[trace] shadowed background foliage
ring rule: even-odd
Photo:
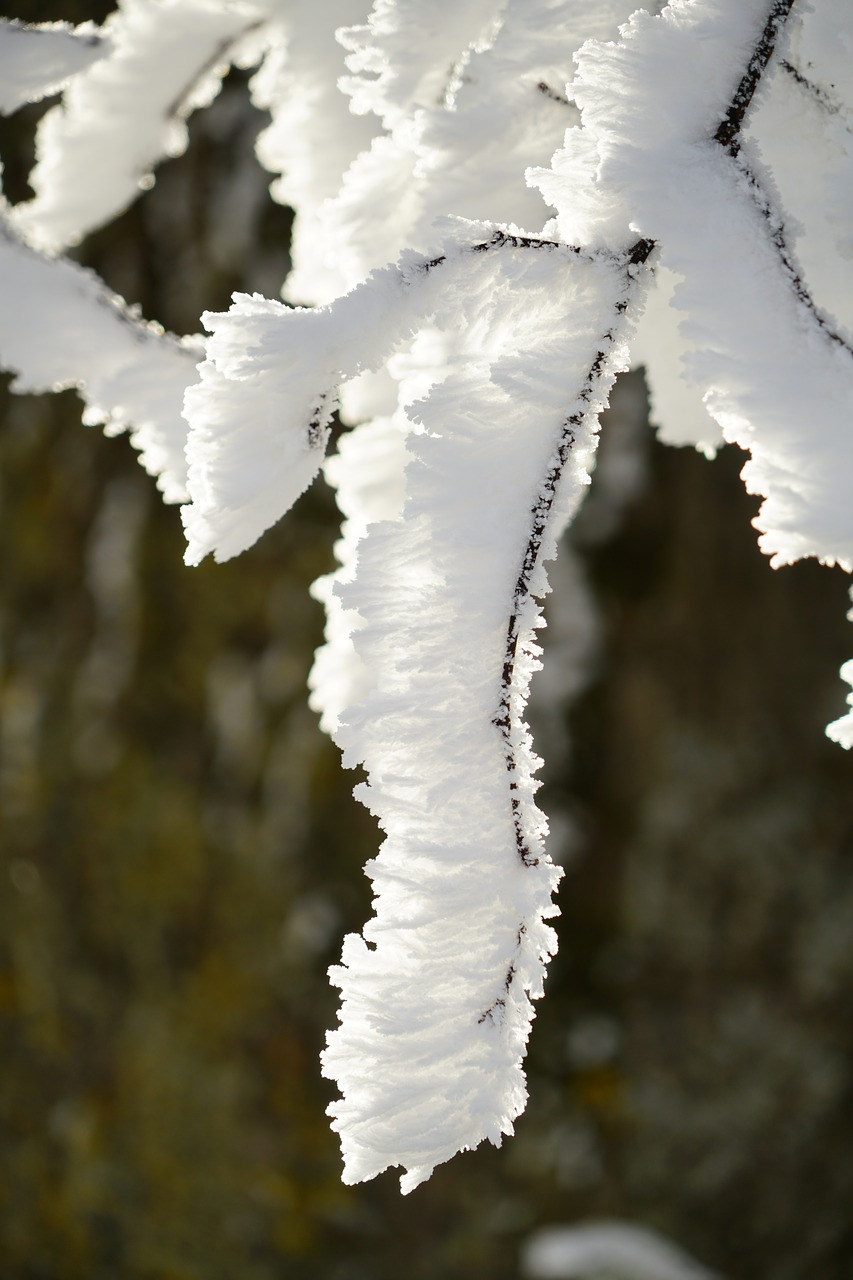
[[[3,571],[0,599],[0,1037],[0,1274],[19,1280],[292,1280],[507,1279],[518,1275],[518,1246],[536,1226],[608,1215],[656,1226],[733,1280],[842,1280],[853,1275],[850,992],[853,981],[853,761],[824,739],[821,726],[844,706],[838,667],[849,654],[845,575],[807,563],[773,574],[757,550],[736,456],[728,449],[714,462],[653,444],[636,376],[624,382],[603,434],[612,456],[630,449],[635,478],[630,501],[594,495],[613,518],[581,521],[567,558],[581,578],[575,611],[596,619],[573,702],[561,700],[571,656],[574,595],[556,618],[539,741],[547,760],[542,804],[555,820],[555,853],[565,861],[559,950],[528,1055],[531,1102],[512,1142],[459,1157],[405,1200],[391,1174],[359,1189],[341,1186],[339,1153],[323,1112],[333,1093],[316,1060],[337,1007],[325,975],[346,930],[359,929],[370,909],[362,868],[378,836],[306,705],[305,679],[323,624],[307,586],[331,567],[337,512],[322,482],[250,552],[228,565],[184,569],[178,511],[164,507],[126,442],[82,428],[77,396],[1,397],[0,468]],[[230,75],[219,102],[192,122],[188,154],[163,167],[154,190],[77,254],[131,301],[178,333],[197,330],[200,310],[225,307],[234,287],[275,295],[286,267],[289,214],[271,203],[250,146],[262,118],[247,105],[244,76]],[[2,154],[9,198],[26,198],[36,108],[3,125]],[[6,13],[40,19],[100,17],[109,9],[68,0]]]

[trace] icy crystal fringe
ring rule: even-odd
[[[15,300],[15,309],[0,308],[0,365],[17,373],[11,389],[20,392],[37,392],[77,386],[86,400],[85,421],[114,434],[130,427],[130,438],[145,469],[155,476],[165,502],[186,501],[185,423],[181,414],[184,390],[202,354],[201,341],[191,338],[180,340],[141,320],[91,272],[68,260],[50,260],[22,240],[9,221],[0,202],[0,277]]]
[[[534,802],[536,760],[522,716],[530,676],[539,666],[534,633],[541,620],[534,598],[548,590],[543,564],[587,484],[598,419],[615,373],[625,365],[629,305],[639,302],[637,273],[651,246],[610,254],[581,254],[565,246],[463,223],[433,260],[408,257],[323,311],[295,313],[259,300],[240,300],[234,312],[205,318],[214,331],[201,386],[186,397],[195,436],[246,379],[230,342],[241,319],[245,358],[263,362],[294,427],[292,453],[252,415],[218,452],[219,472],[189,484],[211,507],[186,509],[191,560],[212,549],[222,557],[257,535],[294,493],[285,493],[266,443],[278,451],[297,488],[320,462],[322,430],[304,385],[305,350],[313,351],[313,371],[327,361],[322,397],[327,404],[335,381],[381,362],[393,337],[435,308],[437,292],[454,321],[455,370],[408,413],[420,428],[409,440],[402,516],[373,524],[359,546],[358,572],[335,593],[360,618],[351,640],[370,687],[349,703],[334,732],[347,764],[364,763],[370,782],[358,791],[387,834],[380,854],[368,869],[376,894],[374,921],[345,941],[342,964],[331,973],[344,998],[340,1028],[330,1036],[323,1069],[340,1083],[345,1098],[331,1108],[344,1150],[346,1180],[368,1179],[392,1163],[406,1167],[403,1190],[410,1190],[457,1151],[509,1132],[526,1099],[521,1061],[546,962],[557,940],[545,920],[557,911],[550,898],[560,874],[543,849],[545,822]],[[530,309],[528,299],[547,288],[547,303]],[[260,376],[259,401],[271,394]],[[262,491],[243,488],[264,476]]]
[[[7,305],[0,308],[0,366],[16,373],[13,390],[31,392],[76,387],[86,403],[84,422],[103,425],[109,435],[128,429],[143,466],[154,475],[166,502],[186,501],[186,423],[182,416],[183,394],[203,353],[200,338],[179,339],[144,321],[94,275],[69,260],[51,256],[116,214],[138,194],[147,170],[167,150],[179,146],[183,119],[217,70],[206,64],[223,39],[247,28],[246,13],[219,15],[214,4],[195,0],[164,38],[161,18],[180,16],[182,0],[128,0],[100,32],[90,24],[74,29],[60,23],[26,27],[0,22],[0,109],[4,114],[66,86],[65,100],[42,118],[37,139],[38,162],[32,176],[36,198],[11,208],[0,195],[0,266]],[[188,68],[185,63],[189,35],[196,45]]]
[[[312,701],[350,764],[365,764],[369,780],[358,792],[386,832],[381,852],[369,866],[377,912],[331,973],[342,994],[340,1026],[330,1035],[323,1068],[343,1092],[331,1109],[351,1182],[399,1164],[407,1191],[457,1151],[509,1133],[526,1100],[522,1057],[555,936],[549,925],[559,871],[544,852],[545,821],[535,804],[537,762],[523,718],[549,558],[589,479],[600,409],[629,349],[645,363],[662,438],[711,451],[728,439],[750,451],[744,480],[764,501],[756,524],[774,565],[808,556],[853,566],[853,244],[851,240],[853,8],[844,0],[679,0],[634,11],[634,0],[375,0],[331,0],[326,7],[273,0],[122,0],[102,32],[29,31],[45,59],[10,88],[5,110],[69,80],[63,106],[44,117],[32,201],[2,213],[1,263],[28,305],[0,316],[0,354],[22,388],[79,385],[94,416],[114,427],[127,423],[167,497],[184,497],[189,563],[239,554],[286,511],[322,467],[334,409],[355,428],[325,466],[346,518],[336,571],[314,587],[328,609],[327,635],[312,672]],[[314,311],[240,294],[229,312],[203,317],[211,333],[196,382],[194,349],[139,321],[93,277],[54,255],[133,200],[159,158],[184,146],[187,113],[213,98],[227,64],[258,62],[251,95],[272,117],[257,146],[277,194],[297,209],[287,298]],[[853,746],[853,710],[827,730],[842,745]],[[0,27],[0,72],[14,42],[22,33]],[[187,462],[177,410],[186,386]]]
[[[250,420],[226,433],[221,450],[198,447],[196,509],[186,515],[192,560],[210,548],[225,556],[276,518],[320,465],[329,400],[336,382],[384,363],[401,340],[429,322],[452,334],[435,388],[406,412],[417,428],[401,448],[397,413],[372,428],[371,445],[383,440],[405,476],[390,518],[363,521],[353,569],[322,589],[331,610],[329,654],[315,676],[314,699],[350,764],[364,763],[370,781],[358,790],[387,835],[380,854],[367,868],[375,889],[375,918],[348,939],[332,976],[342,991],[341,1026],[330,1035],[323,1066],[344,1095],[330,1109],[343,1146],[346,1180],[358,1181],[399,1163],[407,1191],[457,1151],[509,1133],[526,1100],[521,1060],[554,935],[546,923],[558,874],[543,852],[544,821],[533,800],[536,766],[522,715],[530,676],[537,665],[535,597],[547,589],[542,561],[554,552],[554,531],[576,503],[594,446],[595,425],[654,242],[668,245],[670,273],[686,278],[705,363],[690,370],[724,432],[752,449],[751,483],[767,496],[761,518],[766,547],[780,559],[810,553],[842,560],[851,544],[849,523],[826,523],[827,497],[838,480],[831,466],[812,461],[808,484],[774,464],[785,429],[774,388],[789,361],[814,362],[849,422],[847,349],[826,348],[822,322],[780,255],[774,210],[739,163],[742,123],[791,6],[706,1],[669,7],[660,18],[635,14],[617,44],[585,44],[571,91],[584,127],[570,130],[552,168],[532,176],[557,211],[555,244],[507,230],[465,227],[435,255],[377,275],[325,310],[264,316],[262,300],[240,300],[230,317],[207,317],[214,330],[206,376],[220,406],[247,381],[248,363],[277,386],[276,403],[299,405],[289,463],[293,492],[266,478],[273,436]],[[771,303],[776,332],[752,337],[748,355],[762,362],[764,396],[737,381],[748,336],[737,309],[750,304],[743,281]],[[213,395],[187,396],[193,441],[215,410]],[[650,83],[671,81],[679,110],[662,124]],[[303,364],[308,349],[323,375],[313,383],[323,413],[312,404]],[[720,255],[708,261],[693,248],[697,226]],[[331,659],[348,645],[349,683]],[[789,543],[789,507],[797,507],[797,543]],[[543,520],[536,516],[549,483],[553,491]],[[322,671],[335,676],[327,699]],[[413,233],[421,214],[406,208]],[[796,365],[800,387],[810,374]]]
[[[555,936],[544,920],[557,912],[550,899],[560,873],[544,852],[545,821],[534,802],[536,759],[522,717],[530,675],[539,667],[535,631],[541,620],[533,597],[548,590],[542,562],[556,550],[551,529],[567,519],[587,483],[599,409],[626,354],[612,331],[613,316],[631,284],[610,262],[578,262],[561,247],[533,252],[509,244],[482,266],[469,252],[449,286],[459,317],[479,321],[476,334],[460,334],[459,369],[411,412],[425,430],[410,440],[403,517],[373,525],[360,546],[356,579],[337,593],[362,619],[352,642],[375,684],[336,731],[347,764],[364,763],[370,779],[357,793],[377,817],[387,839],[368,870],[375,892],[375,919],[344,943],[342,963],[331,975],[342,991],[341,1026],[330,1037],[323,1070],[338,1082],[344,1096],[331,1110],[342,1141],[347,1181],[367,1179],[394,1162],[407,1168],[401,1186],[407,1192],[457,1151],[510,1132],[527,1099],[521,1062]],[[550,502],[526,582],[518,578],[531,537],[530,512]],[[548,278],[550,307],[528,311],[523,300]],[[508,670],[507,616],[517,620]],[[595,370],[598,345],[607,331],[607,356]]]

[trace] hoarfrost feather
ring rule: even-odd
[[[17,373],[13,389],[21,392],[55,390],[76,386],[86,402],[85,422],[104,424],[110,435],[129,427],[131,443],[140,453],[140,463],[154,475],[166,501],[179,502],[187,498],[184,447],[187,426],[180,414],[184,389],[194,379],[196,362],[202,357],[201,343],[194,338],[179,340],[140,320],[91,272],[67,260],[48,259],[21,241],[0,211],[0,270],[4,283],[0,320],[0,362]]]
[[[768,13],[764,0],[697,0],[691,5],[668,6],[658,18],[639,10],[622,29],[619,43],[588,42],[577,54],[578,71],[571,89],[582,111],[583,129],[570,130],[551,171],[533,175],[556,209],[560,234],[593,243],[618,237],[625,224],[659,242],[662,264],[681,278],[672,302],[685,315],[680,331],[695,350],[686,360],[689,374],[726,437],[751,452],[743,473],[747,487],[765,498],[756,522],[762,547],[777,565],[808,556],[853,566],[853,515],[846,483],[853,466],[853,356],[843,337],[829,341],[821,309],[806,305],[779,248],[775,230],[782,222],[771,183],[765,191],[740,156],[734,158],[713,138]],[[848,7],[834,5],[845,32],[853,23]],[[581,201],[573,198],[580,182],[587,193]]]
[[[387,268],[327,308],[293,309],[262,297],[237,294],[228,313],[205,313],[201,319],[213,334],[207,343],[207,358],[199,369],[201,381],[186,391],[185,413],[189,426],[187,449],[191,503],[182,513],[188,538],[187,563],[196,564],[211,551],[221,561],[246,549],[286,511],[311,482],[322,464],[339,385],[365,370],[379,367],[397,344],[411,334],[414,318],[431,296],[421,262],[413,257],[407,267],[414,277],[423,276],[423,288],[410,288],[405,269]]]
[[[152,181],[150,170],[165,155],[178,155],[185,149],[187,138],[184,120],[192,108],[213,98],[229,62],[228,49],[255,20],[252,11],[236,5],[222,7],[213,0],[125,0],[107,20],[102,31],[110,43],[110,54],[73,79],[61,104],[44,115],[37,133],[37,161],[30,178],[35,198],[16,207],[12,217],[28,240],[53,253],[78,242],[84,235],[122,211]]]
[[[550,898],[560,873],[543,852],[545,820],[533,801],[538,763],[522,716],[530,677],[539,666],[535,632],[542,620],[532,596],[548,590],[542,560],[555,554],[554,532],[583,493],[595,443],[596,420],[622,351],[611,330],[627,283],[610,262],[584,260],[562,248],[507,248],[459,258],[442,278],[455,336],[456,368],[407,413],[421,429],[408,438],[403,516],[369,524],[360,540],[354,572],[333,585],[341,606],[359,616],[349,638],[366,680],[348,708],[339,708],[334,733],[348,763],[364,762],[370,782],[356,790],[386,830],[385,844],[367,870],[374,884],[376,914],[360,937],[349,936],[331,979],[342,988],[341,1026],[329,1036],[323,1071],[337,1080],[344,1097],[329,1109],[341,1138],[347,1182],[369,1178],[393,1163],[405,1166],[401,1187],[408,1192],[455,1152],[509,1133],[527,1098],[521,1061],[555,935],[545,921],[556,912]],[[572,414],[578,414],[552,513],[521,595],[517,582],[542,484]],[[518,610],[518,639],[511,686],[502,694],[509,617]],[[586,399],[581,395],[606,332],[613,345]]]
[[[323,22],[317,22],[317,6],[309,0],[301,0],[281,7],[270,30],[269,47],[261,67],[250,83],[254,104],[271,113],[271,123],[258,137],[257,154],[262,164],[277,176],[270,188],[274,199],[295,209],[291,251],[294,267],[287,283],[286,298],[295,303],[325,304],[358,282],[343,273],[338,264],[338,245],[318,231],[317,221],[324,202],[336,194],[348,165],[370,144],[378,122],[353,115],[347,99],[336,86],[345,71],[344,52],[335,39],[335,28],[363,17],[364,0],[323,0]],[[395,256],[393,251],[370,265],[379,265]]]

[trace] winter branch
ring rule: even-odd
[[[546,821],[534,802],[539,764],[523,717],[530,679],[539,666],[536,633],[558,535],[580,504],[594,464],[599,415],[635,339],[656,403],[673,405],[663,436],[700,445],[732,439],[751,452],[743,478],[764,500],[756,523],[775,565],[808,555],[853,567],[849,477],[853,469],[849,222],[853,158],[827,107],[796,134],[799,161],[814,161],[828,193],[817,211],[785,169],[797,124],[788,98],[826,98],[795,66],[836,65],[834,21],[853,41],[853,18],[842,0],[809,9],[790,0],[680,0],[653,14],[627,0],[554,5],[553,0],[378,1],[368,17],[356,0],[341,0],[328,32],[313,8],[250,0],[225,8],[211,0],[121,0],[95,56],[60,40],[71,78],[63,107],[40,129],[34,200],[7,212],[0,256],[26,288],[26,326],[10,305],[0,319],[0,354],[31,386],[78,385],[108,423],[128,420],[169,497],[183,492],[183,424],[172,430],[185,388],[188,562],[238,555],[280,518],[324,466],[345,517],[337,570],[316,586],[328,610],[327,638],[312,672],[312,701],[350,764],[364,764],[369,780],[358,791],[386,834],[369,868],[376,909],[362,936],[348,935],[332,979],[342,990],[341,1016],[322,1061],[343,1095],[331,1108],[350,1181],[402,1164],[407,1191],[457,1151],[509,1134],[526,1101],[523,1054],[556,936],[548,924],[560,871],[545,852]],[[272,116],[257,151],[296,213],[287,296],[308,309],[238,292],[229,311],[202,316],[210,335],[194,382],[195,349],[141,324],[76,266],[48,257],[127,205],[154,161],[183,147],[186,111],[216,92],[224,62],[239,55],[247,32],[261,65],[251,82],[252,99]],[[336,402],[350,432],[323,464]],[[54,297],[58,322],[43,353],[38,331]],[[853,744],[853,715],[830,731]],[[820,266],[825,245],[832,245],[832,273]]]

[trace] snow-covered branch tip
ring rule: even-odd
[[[187,499],[185,449],[186,425],[181,412],[185,387],[196,375],[196,366],[202,353],[200,338],[178,339],[138,317],[94,273],[67,259],[51,260],[23,240],[0,209],[0,273],[14,308],[0,306],[0,365],[16,374],[12,389],[21,392],[45,392],[74,386],[85,401],[84,422],[103,426],[109,435],[128,430],[141,463],[155,478],[166,502],[183,502]]]

